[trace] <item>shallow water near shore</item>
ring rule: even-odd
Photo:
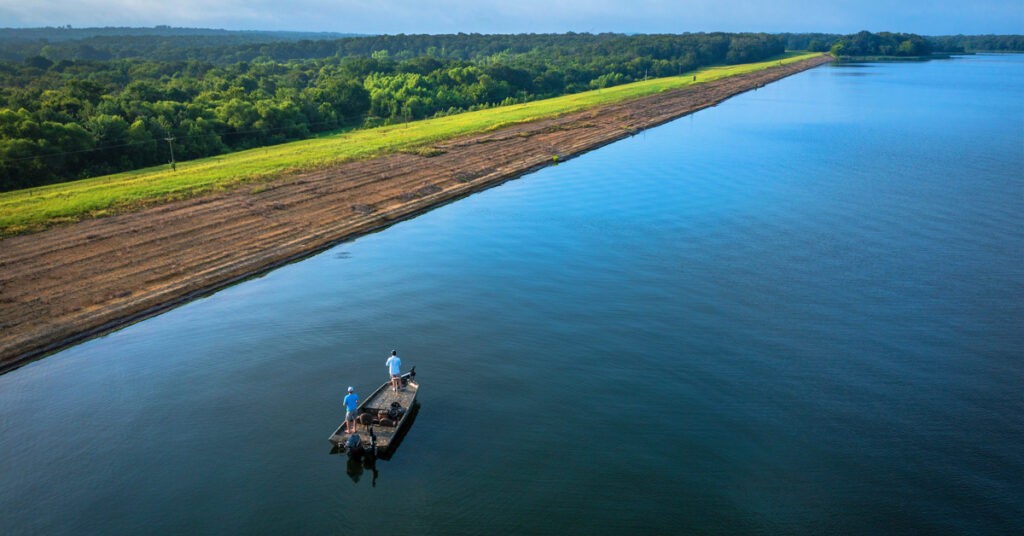
[[[1024,522],[1024,224],[1024,56],[986,55],[923,63],[821,67],[422,215],[0,376],[0,534],[349,533],[429,534],[760,533],[770,534],[1017,533]],[[326,440],[342,418],[341,399],[348,384],[366,395],[387,378],[384,361],[392,347],[420,374],[422,411],[393,459],[353,480]]]

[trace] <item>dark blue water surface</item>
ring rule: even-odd
[[[0,376],[0,534],[515,534],[753,533],[776,534],[1020,534],[1024,520],[1024,56],[997,55],[918,63],[821,67],[439,209]],[[366,394],[386,379],[385,357],[393,347],[420,372],[422,410],[394,458],[354,482],[325,439],[342,419],[341,399],[348,384]]]

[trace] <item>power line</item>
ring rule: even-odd
[[[168,137],[164,138],[168,143],[169,148],[170,152],[170,156],[171,160],[170,159],[171,166],[173,171],[176,171],[176,165],[174,157],[173,146],[172,142],[176,139],[172,136],[168,134]]]
[[[0,165],[10,162],[14,162],[54,156],[59,156],[92,152],[101,151],[110,149],[127,147],[136,145],[151,144],[155,144],[158,140],[153,139],[137,142],[131,142],[124,144],[115,145],[85,149],[70,151],[65,151],[46,153],[38,155],[8,159],[0,161]]]

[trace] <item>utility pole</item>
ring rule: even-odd
[[[176,139],[169,134],[165,139],[168,143],[170,152],[170,156],[171,160],[170,160],[172,171],[176,171],[176,165],[173,150],[173,146],[172,142]]]

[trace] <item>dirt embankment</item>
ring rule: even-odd
[[[715,104],[729,97],[831,60],[821,57],[626,102],[437,144],[430,157],[400,154],[280,178],[268,184],[245,187],[234,191],[155,207],[134,213],[88,221],[0,241],[0,373],[70,344],[150,315],[205,293],[468,194],[495,185],[551,163],[607,144],[636,132]]]

